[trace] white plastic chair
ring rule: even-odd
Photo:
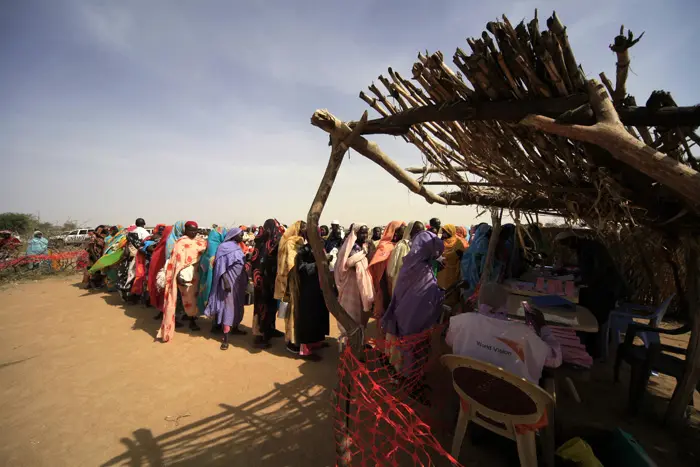
[[[535,431],[518,432],[516,425],[533,425],[539,422],[546,413],[548,423],[541,433],[542,448],[545,464],[553,467],[554,459],[554,398],[543,389],[496,366],[467,357],[455,355],[443,355],[441,359],[442,364],[449,368],[452,374],[454,388],[460,398],[460,410],[452,445],[451,454],[456,460],[459,455],[468,424],[472,422],[500,435],[516,441],[521,467],[537,467],[537,459]]]

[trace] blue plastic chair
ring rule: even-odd
[[[626,332],[628,326],[634,323],[634,319],[649,319],[649,326],[656,328],[662,320],[675,294],[671,294],[655,311],[653,307],[626,303],[621,305],[610,313],[609,318],[603,329],[603,335],[601,341],[601,358],[605,360],[608,358],[610,340],[612,337],[613,345],[616,350],[621,342],[621,334]],[[641,331],[636,334],[641,338],[644,343],[645,347],[649,348],[650,340],[647,332]]]

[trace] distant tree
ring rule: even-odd
[[[0,214],[0,230],[8,230],[17,232],[20,234],[26,234],[35,223],[35,219],[32,214],[20,213],[13,213],[8,212]]]
[[[46,233],[62,229],[62,227],[60,226],[56,226],[53,224],[49,222],[39,222],[36,226],[36,230],[42,231],[42,232]]]
[[[78,224],[74,221],[69,220],[63,223],[63,230],[74,230],[78,228]]]

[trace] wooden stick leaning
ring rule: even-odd
[[[351,347],[354,354],[359,355],[362,349],[363,338],[360,327],[344,309],[340,304],[334,292],[333,283],[322,239],[318,230],[319,220],[322,213],[340,167],[344,156],[354,139],[358,137],[367,118],[366,110],[357,126],[342,138],[331,135],[332,149],[327,167],[307,216],[307,234],[318,269],[320,283],[326,305],[329,311],[344,328],[348,336],[348,343]]]

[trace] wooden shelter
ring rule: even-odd
[[[328,166],[308,216],[310,240],[322,274],[321,280],[329,309],[347,330],[358,329],[334,297],[320,237],[316,236],[318,221],[346,151],[351,148],[379,165],[400,182],[429,202],[447,205],[478,205],[521,212],[556,214],[574,222],[583,222],[597,231],[619,231],[632,228],[645,229],[683,246],[685,253],[685,303],[693,326],[685,375],[676,388],[667,416],[672,421],[680,420],[700,376],[700,309],[697,234],[700,230],[700,164],[690,149],[700,141],[694,131],[700,123],[700,106],[678,107],[669,93],[656,90],[642,107],[625,91],[630,62],[629,49],[640,40],[622,28],[610,47],[617,56],[617,71],[614,84],[601,72],[600,81],[587,79],[568,40],[567,31],[554,12],[541,29],[536,12],[533,21],[513,26],[504,15],[501,21],[489,22],[479,38],[467,39],[469,52],[458,48],[452,58],[457,70],[447,65],[441,52],[418,56],[410,81],[393,69],[359,95],[381,118],[368,120],[367,111],[358,122],[343,122],[324,109],[315,112],[310,122],[330,135],[332,150]],[[420,150],[426,165],[404,171],[377,146],[362,135],[385,134],[400,136]],[[438,194],[426,188],[435,184],[451,185],[455,189]],[[428,173],[441,174],[443,181],[427,182]],[[354,346],[360,346],[361,338],[351,332]],[[496,215],[494,229],[499,229]]]

